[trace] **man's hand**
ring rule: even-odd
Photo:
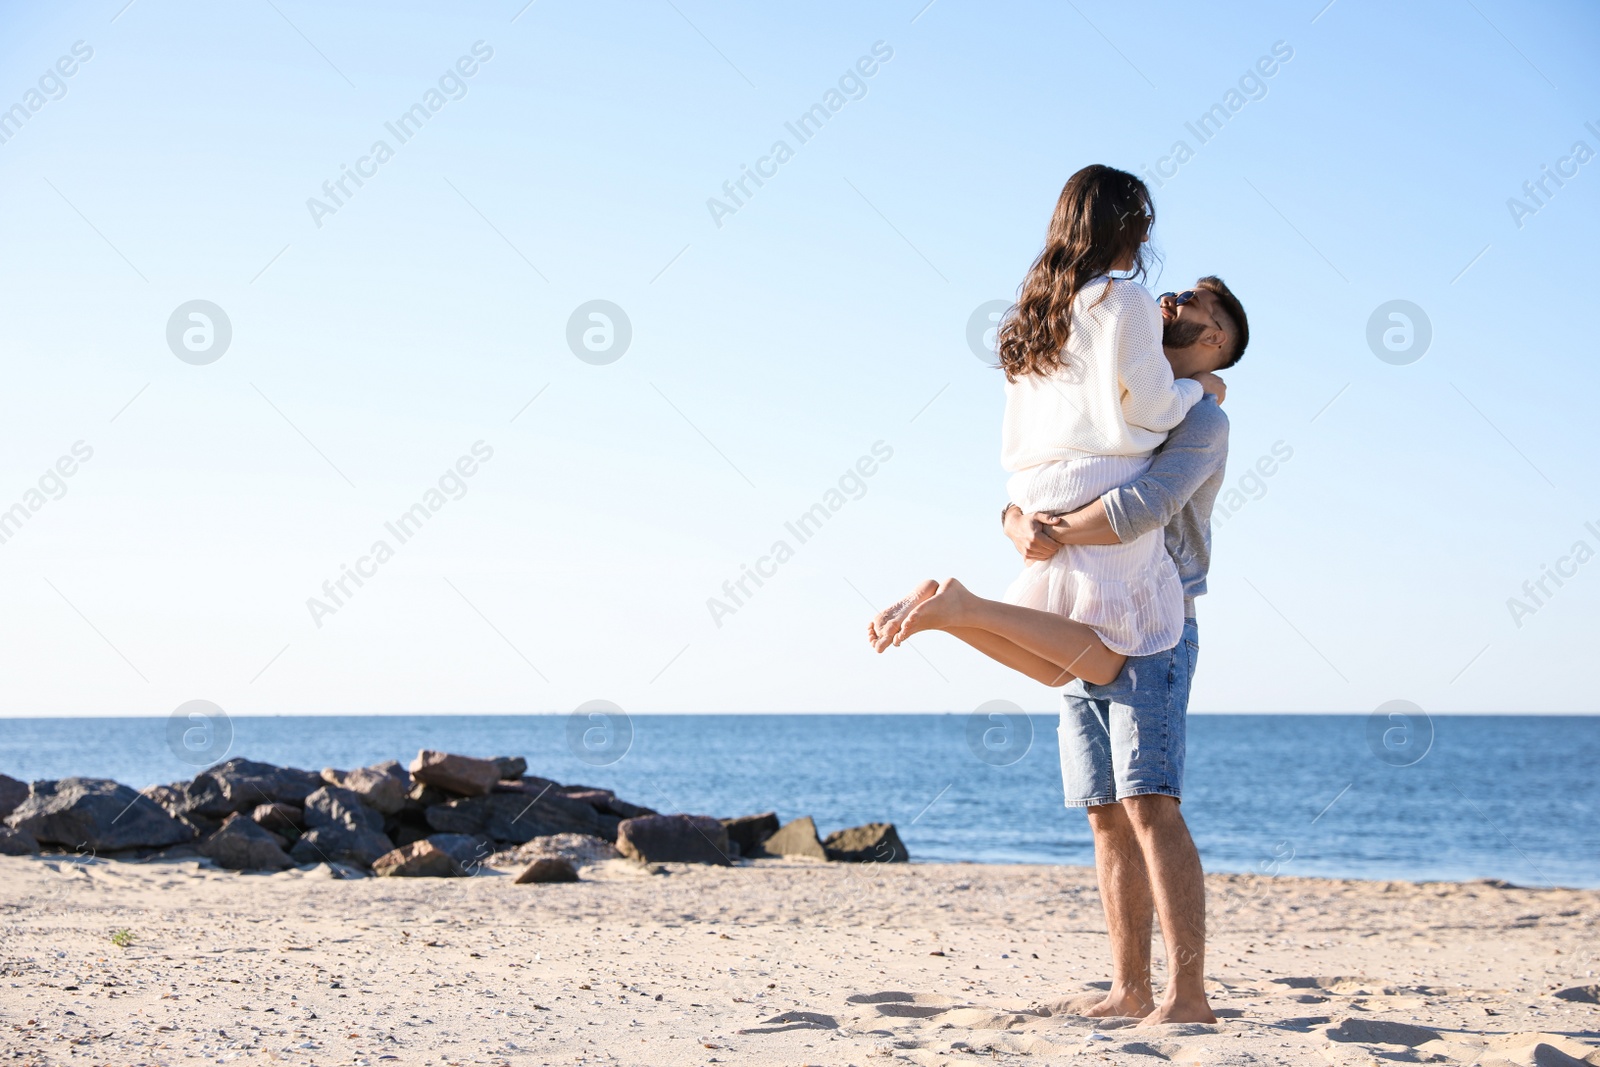
[[[1004,518],[1004,531],[1027,561],[1040,561],[1050,559],[1060,549],[1060,544],[1049,535],[1049,527],[1043,520],[1047,517],[1042,514],[1029,516],[1013,505],[1006,510]]]
[[[1226,393],[1226,385],[1222,378],[1211,372],[1205,371],[1199,371],[1189,377],[1201,384],[1204,392],[1215,396],[1219,405],[1224,402]]]

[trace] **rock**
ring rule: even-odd
[[[728,832],[730,842],[738,846],[740,854],[746,856],[759,854],[761,844],[778,831],[780,825],[776,813],[769,812],[761,814],[720,820]]]
[[[32,783],[29,794],[6,820],[8,824],[42,842],[101,852],[172,845],[193,839],[194,829],[175,818],[149,798],[124,785],[106,779],[70,778]]]
[[[623,856],[643,862],[682,862],[730,865],[728,833],[719,820],[708,816],[675,814],[643,816],[626,820],[620,824],[617,837],[617,847]]]
[[[29,788],[28,784],[0,773],[0,822],[4,821],[29,795]]]
[[[424,812],[429,826],[441,832],[487,835],[497,841],[520,843],[536,837],[564,833],[580,833],[610,839],[615,838],[619,821],[616,817],[601,814],[587,804],[550,791],[541,796],[515,792],[497,792],[487,796],[463,798],[430,807]]]
[[[175,817],[185,817],[189,811],[188,783],[174,783],[162,785],[153,785],[140,790],[141,794],[148,797]]]
[[[352,791],[370,808],[387,815],[396,814],[404,808],[412,784],[408,774],[396,760],[350,771],[341,771],[329,768],[320,772],[323,782]]]
[[[420,815],[428,807],[449,801],[454,798],[438,787],[413,781],[412,787],[407,794],[403,810],[407,813]]]
[[[292,859],[298,864],[339,863],[368,867],[380,857],[394,850],[392,842],[381,832],[364,828],[351,828],[338,823],[311,827],[295,842],[289,853]]]
[[[338,786],[325,785],[305,798],[304,819],[306,826],[314,828],[336,825],[349,829],[363,829],[381,833],[384,821],[381,814],[362,803],[360,797],[352,791]]]
[[[566,859],[576,869],[606,861],[621,858],[621,854],[609,841],[589,835],[566,833],[535,838],[514,848],[494,854],[487,861],[490,866],[498,868],[522,867],[540,857],[555,856]]]
[[[39,842],[27,831],[0,826],[0,855],[17,856],[38,854],[40,848]]]
[[[256,823],[252,816],[244,813],[235,813],[223,821],[221,828],[227,828],[233,823],[243,821],[253,823],[266,834],[281,848],[287,850],[291,840],[299,837],[299,829],[292,829],[286,834],[281,834],[274,830]]]
[[[525,758],[500,756],[494,758],[493,762],[497,765],[499,780],[518,780],[526,773],[527,763]]]
[[[283,849],[285,842],[283,838],[261,826],[251,818],[235,814],[196,847],[199,854],[209,858],[220,867],[233,870],[281,870],[292,866],[293,862]]]
[[[425,839],[390,851],[372,862],[373,873],[381,877],[459,877],[465,873],[460,863],[447,851],[431,841]]]
[[[813,817],[805,816],[784,825],[761,844],[760,849],[767,855],[797,856],[825,860],[829,857],[818,837]]]
[[[538,837],[564,833],[586,834],[609,840],[615,840],[621,819],[598,811],[591,805],[554,792],[532,798],[516,793],[498,793],[489,798],[490,815],[486,832],[496,840],[519,843]]]
[[[488,804],[486,798],[461,798],[433,805],[424,812],[428,827],[437,832],[468,835],[482,833],[486,826],[488,817]]]
[[[835,861],[868,863],[909,862],[909,853],[900,840],[893,823],[871,823],[837,831],[828,836],[823,845],[828,858]]]
[[[413,779],[424,784],[434,785],[448,792],[468,796],[487,795],[501,778],[499,765],[494,761],[422,749],[409,768]]]
[[[258,805],[250,814],[250,818],[265,829],[290,839],[298,836],[301,829],[305,824],[303,809],[297,806],[280,802]]]
[[[151,799],[181,823],[191,828],[195,838],[200,838],[212,832],[220,826],[221,819],[205,816],[188,810],[188,782],[166,785],[154,785],[139,791],[145,796]]]
[[[518,778],[498,781],[493,791],[521,793],[532,796],[541,796],[551,793],[560,794],[567,788],[552,780],[537,776],[525,775]]]
[[[260,804],[278,801],[294,804],[303,804],[307,796],[323,784],[318,774],[293,768],[284,768],[260,762],[235,758],[201,772],[188,786],[185,813],[195,813],[213,818],[220,818],[237,811],[251,810]]]
[[[582,786],[562,786],[556,791],[571,799],[578,800],[589,804],[601,813],[613,815],[623,819],[656,814],[654,810],[618,799],[612,791]]]
[[[484,864],[488,858],[494,854],[494,844],[487,836],[449,833],[432,834],[425,839],[452,856],[463,869],[465,873],[471,873]]]
[[[548,856],[535,859],[515,878],[514,884],[577,882],[579,878],[571,862],[562,857]]]

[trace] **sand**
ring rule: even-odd
[[[0,859],[0,1044],[6,1064],[163,1064],[193,1061],[311,1064],[911,1064],[1012,1063],[1358,1064],[1400,1062],[1553,1067],[1600,1060],[1600,1005],[1553,997],[1556,990],[1600,984],[1600,891],[1228,876],[1209,878],[1212,942],[1207,972],[1219,1024],[1135,1028],[1127,1021],[1030,1014],[1029,1007],[1104,981],[1105,940],[1092,871],[1074,867],[947,865],[854,866],[771,860],[733,869],[674,866],[654,872],[617,860],[586,869],[580,884],[514,886],[511,871],[455,880],[341,879],[328,867],[257,876],[207,869],[192,861],[143,864],[51,856]]]

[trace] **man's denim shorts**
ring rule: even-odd
[[[1180,798],[1185,756],[1187,707],[1198,653],[1197,621],[1186,619],[1182,638],[1172,650],[1129,659],[1115,682],[1101,686],[1074,680],[1065,690],[1058,734],[1065,799],[1067,807],[1105,806],[1130,796],[1156,794]]]

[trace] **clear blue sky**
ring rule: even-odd
[[[1522,590],[1581,541],[1600,552],[1593,362],[1600,159],[1577,163],[1574,142],[1600,152],[1593,6],[1489,0],[1202,5],[901,3],[812,5],[332,3],[109,1],[5,7],[0,106],[16,105],[0,153],[4,203],[0,507],[27,511],[0,547],[0,713],[158,715],[200,697],[236,713],[565,711],[600,698],[634,711],[969,710],[993,698],[1053,709],[1051,694],[937,634],[876,658],[861,639],[867,616],[920,578],[954,575],[997,595],[1020,565],[999,531],[1001,381],[967,347],[973,309],[1014,293],[1066,176],[1091,161],[1145,171],[1183,139],[1194,152],[1156,190],[1162,290],[1220,273],[1250,309],[1254,341],[1230,379],[1231,484],[1249,497],[1218,531],[1195,709],[1363,711],[1403,698],[1432,711],[1593,711],[1600,559],[1577,565],[1535,605]],[[189,300],[213,301],[232,323],[229,349],[205,366],[179,360],[167,344],[168,317]],[[566,341],[573,310],[597,298],[625,309],[633,339],[614,363],[580,361]],[[1368,318],[1392,299],[1422,307],[1433,337],[1422,359],[1396,366],[1368,347]],[[385,530],[481,440],[493,453],[405,544]],[[879,443],[892,454],[806,544],[785,531]],[[718,627],[706,603],[783,538],[795,553]],[[306,602],[383,539],[395,550],[334,612],[314,621]],[[1237,108],[1203,145],[1187,127],[1245,79]],[[770,174],[728,213],[707,206],[747,165]],[[786,126],[841,87],[837,110],[804,144]],[[334,204],[322,191],[347,165],[370,175]],[[1546,167],[1570,173],[1535,204],[1522,189]],[[420,102],[427,121],[403,142],[385,127]],[[93,453],[58,482],[46,473],[80,441]],[[1276,445],[1293,453],[1258,482],[1241,480]]]

